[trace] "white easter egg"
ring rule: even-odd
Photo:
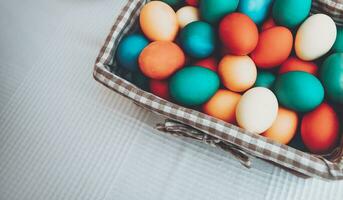
[[[299,28],[296,35],[295,44],[295,49],[297,56],[303,60],[309,61],[314,60],[322,56],[328,52],[334,44],[336,37],[337,33],[337,29],[335,24],[331,17],[327,15],[323,14],[315,14],[306,19]]]
[[[263,133],[265,131],[271,127],[277,116],[278,110],[278,102],[276,97],[273,92],[266,88],[262,87],[256,87],[251,89],[250,89],[243,94],[237,106],[236,111],[236,118],[238,125],[248,131],[259,134]]]
[[[200,20],[199,19],[199,13],[198,9],[192,6],[186,6],[181,8],[176,12],[176,13],[179,25],[182,28],[186,26],[188,24],[192,22]]]

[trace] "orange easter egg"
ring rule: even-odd
[[[279,74],[282,74],[291,71],[302,71],[307,72],[316,76],[317,75],[318,67],[314,62],[306,61],[301,60],[295,57],[289,57],[281,66],[279,70]]]
[[[296,133],[298,122],[298,117],[296,113],[296,112],[283,108],[279,107],[278,112],[276,119],[271,127],[266,131],[261,135],[278,142],[282,144],[288,144],[295,135]]]
[[[257,66],[261,68],[272,68],[277,66],[283,63],[289,56],[291,52],[293,44],[293,38],[292,34],[289,29],[280,26],[276,26],[268,29],[264,31],[260,34],[259,39],[257,46],[253,52],[251,53],[251,57],[254,61]]]
[[[220,39],[231,54],[238,55],[246,55],[253,51],[258,43],[258,30],[256,25],[247,15],[240,13],[232,13],[223,18],[219,26],[219,35]]]
[[[172,42],[164,41],[156,41],[149,44],[148,46],[144,48],[139,57],[139,65],[140,69],[144,75],[152,79],[162,80],[167,78],[179,69],[182,68],[185,62],[185,56],[183,52],[179,46]]]
[[[252,87],[256,81],[257,75],[257,71],[256,67],[254,63],[249,56],[243,56],[225,55],[219,63],[218,72],[224,86],[230,90],[236,92],[243,92]]]
[[[149,83],[149,86],[151,93],[155,94],[155,95],[167,100],[171,99],[170,98],[169,89],[169,84],[167,80],[157,80],[151,79]]]
[[[215,94],[209,101],[205,103],[202,107],[203,112],[214,117],[230,123],[235,123],[236,121],[235,113],[236,107],[238,103],[241,96],[240,94],[233,92],[228,90],[220,89]]]
[[[306,114],[303,118],[301,124],[301,136],[304,143],[307,148],[313,153],[327,153],[331,150],[336,146],[338,142],[339,122],[338,117],[334,110],[330,105],[326,103],[322,103],[321,105],[314,110]]]
[[[200,66],[203,67],[210,69],[214,71],[217,71],[217,67],[218,63],[216,58],[214,57],[210,57],[203,59],[199,60],[193,64],[196,66]]]
[[[167,4],[163,2],[159,1],[152,1],[143,6],[141,11],[139,20],[140,22],[140,26],[143,32],[150,40],[155,41],[173,41],[178,33],[179,27],[177,16],[174,10]]]

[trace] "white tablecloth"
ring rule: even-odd
[[[113,199],[117,200],[190,199],[343,199],[343,182],[327,182],[316,179],[305,180],[258,159],[253,159],[253,169],[246,169],[230,156],[220,150],[201,144],[160,134],[151,127],[162,119],[134,105],[129,101],[100,85],[92,77],[93,63],[115,17],[125,2],[124,0],[12,0],[0,2],[0,158],[0,200],[25,199],[43,200],[62,199]]]

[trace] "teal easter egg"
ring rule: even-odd
[[[332,51],[335,52],[343,53],[343,27],[337,27],[337,34],[335,42],[332,48]]]
[[[286,27],[290,28],[294,28],[304,21],[309,15],[311,7],[312,0],[275,0],[272,10],[272,12],[273,18],[278,25],[286,26]]]
[[[120,42],[116,51],[116,59],[119,66],[124,68],[130,71],[136,71],[139,69],[138,66],[138,58],[141,52],[149,43],[149,42],[143,35],[139,34],[132,34],[123,38]]]
[[[197,106],[202,104],[209,100],[216,92],[219,88],[220,84],[220,80],[217,74],[213,71],[209,69],[203,67],[195,66],[191,66],[182,69],[172,76],[169,83],[170,93],[174,100],[179,103],[186,106]]]
[[[326,58],[321,68],[320,74],[320,78],[322,82],[326,92],[329,98],[334,101],[339,103],[343,103],[343,53],[335,53]]]
[[[274,87],[274,91],[278,100],[280,104],[287,108],[300,112],[307,112],[312,110],[318,106],[323,101],[324,95],[324,89],[320,81],[313,75],[306,72],[298,71],[292,71],[287,73],[280,75],[275,82]]]
[[[213,29],[210,24],[207,23],[202,21],[196,21],[191,23],[190,23],[183,28],[180,33],[180,40],[183,50],[189,55],[195,58],[204,58],[209,56],[214,51],[215,47],[216,40],[215,37],[215,33]]]
[[[170,5],[171,6],[177,6],[182,4],[183,2],[184,4],[184,0],[161,0],[164,2]]]
[[[260,24],[265,20],[267,16],[273,0],[240,0],[239,3],[238,7],[238,11],[250,17],[256,24]]]
[[[257,77],[254,87],[260,87],[271,88],[276,78],[274,74],[270,72],[264,71],[259,71],[257,75]]]
[[[202,19],[210,23],[216,23],[220,21],[224,16],[236,10],[238,6],[239,0],[201,0],[200,3],[200,15]]]

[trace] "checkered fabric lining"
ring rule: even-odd
[[[334,163],[318,156],[314,156],[285,145],[280,144],[259,135],[251,133],[237,127],[197,111],[180,106],[169,102],[140,89],[131,83],[112,73],[107,66],[112,62],[114,51],[121,38],[132,28],[138,18],[140,9],[146,2],[146,0],[129,0],[123,9],[112,28],[110,33],[106,40],[104,45],[101,49],[95,64],[93,75],[95,79],[107,87],[132,100],[137,103],[154,112],[174,120],[188,125],[205,133],[221,140],[237,146],[248,153],[255,156],[272,162],[300,173],[313,177],[320,177],[326,179],[336,180],[343,179],[343,163]]]
[[[313,0],[312,3],[312,8],[311,12],[314,13],[324,13],[329,15],[333,18],[337,25],[342,26],[343,26],[343,0]]]

